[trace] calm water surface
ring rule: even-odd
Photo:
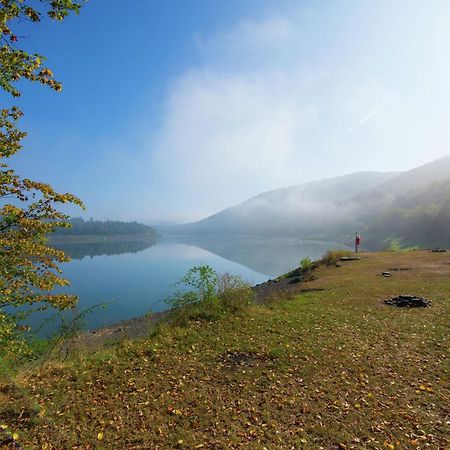
[[[179,236],[153,243],[149,242],[111,242],[99,244],[82,244],[58,245],[74,257],[71,262],[63,266],[64,276],[71,280],[71,287],[63,291],[79,295],[78,311],[103,303],[109,304],[106,308],[93,311],[87,318],[87,328],[92,329],[153,312],[162,311],[168,307],[164,300],[178,288],[173,286],[192,266],[209,264],[219,273],[229,272],[238,275],[251,284],[257,284],[284,273],[297,266],[300,259],[306,256],[316,260],[331,248],[345,248],[345,246],[334,243],[303,241],[298,239],[288,238],[236,237],[205,238],[201,237],[183,237]],[[47,331],[55,327],[47,326]]]

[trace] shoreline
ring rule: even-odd
[[[160,312],[128,319],[89,331],[83,333],[74,340],[77,346],[92,348],[94,351],[106,344],[111,344],[126,339],[137,339],[147,337],[151,327],[156,325],[168,317],[170,313],[170,309]],[[311,291],[308,289],[304,289],[304,281],[297,277],[291,278],[275,278],[251,287],[254,293],[254,304],[259,305],[268,303],[275,300],[280,296],[289,295]]]

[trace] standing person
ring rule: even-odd
[[[359,246],[361,241],[361,237],[359,233],[357,231],[355,234],[355,251],[357,254]]]

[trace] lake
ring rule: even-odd
[[[80,299],[75,312],[103,303],[108,303],[107,308],[93,310],[87,317],[87,329],[93,329],[153,312],[158,312],[169,308],[164,300],[177,289],[174,285],[192,266],[209,264],[216,272],[237,274],[252,285],[266,281],[297,267],[301,258],[319,259],[329,248],[348,248],[340,243],[308,241],[293,238],[236,236],[228,237],[171,236],[155,242],[149,241],[103,241],[91,244],[81,243],[57,244],[73,257],[72,262],[63,265],[64,276],[71,281],[71,286],[61,291],[78,295]],[[55,329],[55,324],[44,327],[47,333]],[[34,318],[31,324],[36,325],[38,319]],[[45,316],[50,317],[48,311]]]

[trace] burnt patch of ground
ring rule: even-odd
[[[419,308],[421,307],[426,308],[431,306],[431,301],[419,296],[409,295],[401,295],[385,300],[384,303],[391,306],[411,308]]]

